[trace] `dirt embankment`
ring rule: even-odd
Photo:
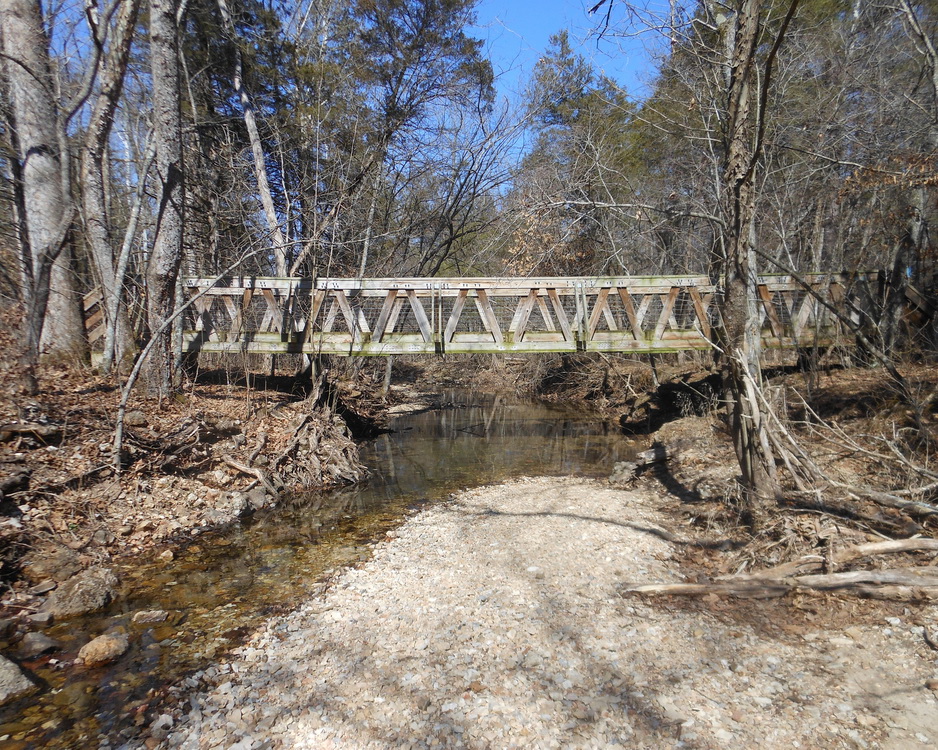
[[[127,414],[121,474],[115,473],[112,449],[118,393],[113,383],[78,369],[62,367],[45,373],[39,397],[19,400],[11,391],[0,403],[0,576],[6,589],[1,602],[27,612],[82,568],[106,566],[117,555],[135,554],[227,524],[256,510],[276,504],[282,493],[298,486],[314,487],[354,482],[364,476],[356,445],[345,421],[334,406],[346,403],[341,399],[292,392],[281,382],[226,383],[222,377],[204,377],[173,399],[161,403],[143,398],[134,399]]]

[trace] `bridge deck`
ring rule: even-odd
[[[183,342],[187,351],[327,354],[351,356],[374,356],[423,353],[668,352],[710,348],[717,314],[715,296],[719,292],[707,277],[687,276],[647,277],[511,278],[398,278],[370,279],[257,277],[185,280],[189,295],[203,295],[194,301]],[[834,315],[790,277],[767,275],[759,278],[757,302],[764,345],[772,349],[832,344],[846,338]],[[868,309],[877,293],[878,275],[814,274],[808,278],[813,289],[825,299],[844,310]]]

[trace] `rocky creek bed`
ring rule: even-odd
[[[225,661],[192,675],[174,689],[176,697],[149,725],[148,735],[126,746],[201,748],[572,747],[767,747],[928,748],[938,745],[938,704],[932,689],[938,669],[920,623],[934,622],[934,604],[909,609],[872,602],[844,602],[828,596],[740,603],[712,597],[695,602],[622,596],[623,587],[641,580],[681,581],[680,544],[673,540],[674,519],[662,513],[663,496],[584,479],[533,478],[463,491],[411,518],[376,547],[370,560],[343,572],[328,589],[287,616],[269,620]]]

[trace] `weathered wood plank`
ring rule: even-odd
[[[532,289],[527,296],[519,300],[514,317],[509,328],[510,339],[515,342],[522,342],[526,327],[537,300],[537,289]]]
[[[323,332],[332,332],[333,327],[339,310],[339,303],[337,299],[333,297],[322,328]]]
[[[407,291],[407,297],[414,312],[415,317],[425,342],[432,342],[433,338],[433,332],[430,321],[428,318],[421,302],[412,289]]]
[[[482,289],[477,289],[476,291],[479,308],[488,330],[493,336],[496,343],[501,344],[505,341],[486,290]]]
[[[388,291],[384,302],[382,308],[376,321],[372,339],[376,342],[381,342],[395,302],[397,298],[397,290],[393,289]]]
[[[547,305],[544,294],[544,290],[541,290],[537,297],[538,306],[546,331],[555,331],[557,330]]]
[[[587,331],[588,338],[591,338],[596,331],[600,318],[607,303],[608,297],[611,290],[608,288],[604,288],[598,293],[591,313],[589,319]]]
[[[676,324],[672,322],[672,313],[680,288],[674,286],[667,295],[662,297],[662,309],[655,327],[653,338],[660,341],[666,327],[670,323],[676,327]]]
[[[445,328],[444,335],[444,343],[449,343],[452,339],[458,325],[459,320],[463,311],[468,294],[468,290],[460,290],[456,298],[450,315]]]
[[[547,289],[548,296],[551,301],[552,305],[565,340],[572,343],[574,339],[571,327],[562,303],[559,298],[556,289],[552,288]]]
[[[386,329],[385,330],[385,336],[395,331],[397,323],[406,301],[406,295],[402,296],[398,295],[394,301],[393,305]]]
[[[813,296],[806,293],[798,313],[793,323],[793,330],[796,338],[801,338],[814,312],[816,301]]]
[[[772,331],[776,337],[781,338],[783,334],[783,328],[779,319],[773,303],[772,294],[764,283],[757,286],[758,293],[760,298]]]
[[[632,331],[633,337],[636,341],[640,340],[642,335],[641,326],[641,322],[637,315],[632,296],[628,288],[624,287],[618,289],[619,296],[625,309],[629,324]]]
[[[695,287],[690,287],[689,291],[701,332],[706,339],[711,339],[711,328],[707,311],[709,306],[709,296],[705,302],[700,293],[699,289]]]

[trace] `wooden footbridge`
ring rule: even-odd
[[[716,295],[720,292],[706,276],[658,276],[650,277],[508,278],[393,278],[375,279],[254,277],[186,280],[184,285],[194,300],[184,335],[184,348],[189,352],[303,353],[354,356],[461,353],[623,352],[659,353],[710,348],[717,319]],[[764,345],[769,348],[795,348],[852,342],[848,332],[817,296],[860,322],[864,310],[874,309],[880,275],[874,274],[816,274],[806,277],[814,295],[793,279],[785,275],[759,277],[757,301]]]

